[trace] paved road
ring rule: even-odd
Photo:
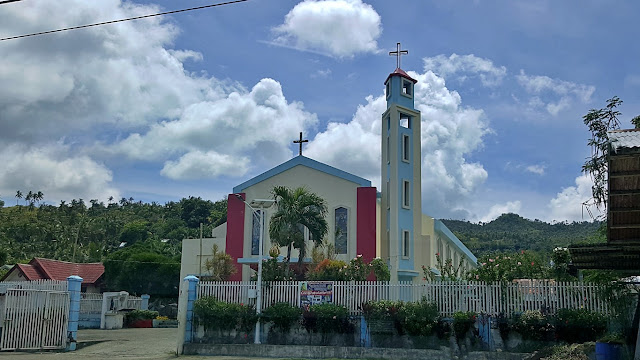
[[[71,352],[0,352],[1,359],[14,357],[14,360],[27,360],[34,359],[38,360],[57,359],[108,360],[121,359],[151,359],[155,360],[176,359],[175,353],[177,338],[177,328],[152,328],[150,329],[91,330],[79,330],[78,335],[78,351]],[[244,358],[232,357],[179,356],[179,360],[213,358],[219,360],[240,360]],[[251,360],[260,360],[253,357]]]

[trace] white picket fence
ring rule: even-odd
[[[0,294],[5,294],[8,289],[30,289],[39,290],[62,291],[67,291],[67,281],[49,280],[35,280],[31,281],[8,281],[0,282]]]
[[[521,283],[499,284],[490,284],[482,282],[437,282],[420,283],[402,282],[395,283],[385,282],[333,282],[333,303],[347,307],[351,314],[359,314],[361,304],[367,301],[393,300],[418,301],[423,298],[436,303],[442,316],[450,316],[457,311],[469,311],[477,313],[497,314],[502,313],[507,315],[528,310],[545,310],[552,313],[562,308],[581,308],[604,313],[609,313],[606,299],[599,295],[599,285],[576,282],[533,281]],[[223,302],[234,303],[255,304],[255,298],[248,296],[256,290],[256,282],[200,282],[198,289],[198,297],[212,296]],[[300,305],[300,282],[272,282],[263,287],[263,309],[277,302],[285,302],[295,306]]]

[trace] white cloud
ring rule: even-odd
[[[521,201],[510,201],[503,204],[496,204],[491,207],[486,215],[479,220],[481,222],[489,222],[497,218],[503,214],[510,213],[519,213],[521,209]]]
[[[466,162],[465,157],[482,146],[482,137],[490,131],[485,121],[483,110],[461,107],[461,98],[459,94],[446,88],[444,79],[429,71],[420,74],[412,72],[408,73],[418,81],[415,87],[415,107],[421,111],[422,149],[423,207],[430,215],[438,217],[469,217],[468,203],[480,184],[484,183],[488,175],[482,164]],[[359,106],[352,120],[348,123],[330,123],[326,131],[320,133],[311,141],[305,154],[313,158],[372,180],[375,186],[380,187],[380,177],[381,115],[386,109],[386,101],[384,95],[376,96],[369,96],[365,105]]]
[[[274,165],[291,157],[289,137],[282,136],[283,131],[291,131],[292,135],[298,130],[305,130],[316,125],[317,120],[316,116],[305,111],[302,104],[295,102],[289,103],[285,98],[280,84],[272,79],[263,79],[249,91],[238,90],[216,100],[196,103],[186,107],[179,119],[153,124],[146,133],[134,133],[115,145],[102,146],[101,150],[124,155],[136,160],[157,161],[178,155],[183,156],[179,161],[167,161],[161,174],[175,179],[182,178],[211,178],[219,175],[242,176],[250,169],[246,158],[251,158],[252,162],[267,166]],[[213,172],[194,171],[194,160],[204,161]],[[222,167],[214,171],[215,165]],[[235,168],[232,161],[238,161]]]
[[[175,180],[194,179],[207,179],[217,177],[221,175],[236,176],[244,175],[248,171],[249,159],[245,157],[237,158],[223,154],[219,154],[213,151],[206,152],[198,151],[194,151],[186,154],[176,161],[167,161],[164,167],[161,171],[162,175]]]
[[[305,0],[294,7],[285,17],[284,23],[272,29],[277,36],[272,43],[307,50],[324,52],[336,57],[351,57],[360,53],[366,53],[377,52],[377,40],[382,32],[381,20],[380,16],[371,5],[364,3],[360,0]]]
[[[530,165],[525,168],[526,171],[535,174],[540,175],[544,175],[545,171],[545,166],[543,165]]]
[[[97,199],[106,202],[109,197],[120,198],[120,193],[112,184],[112,174],[110,170],[86,156],[71,154],[69,148],[58,144],[29,148],[19,145],[12,145],[5,148],[0,152],[0,163],[4,165],[0,169],[0,194],[14,194],[19,190],[25,193],[29,191],[42,191],[44,195],[44,200],[49,202],[66,201],[82,198],[86,201],[90,199]]]
[[[327,78],[332,73],[331,69],[323,69],[325,70],[320,69],[310,75],[311,78]]]
[[[520,74],[516,76],[517,82],[530,94],[535,95],[528,104],[533,107],[544,107],[551,115],[555,116],[560,112],[570,107],[574,101],[578,101],[584,104],[589,103],[595,90],[595,86],[574,83],[572,82],[551,78],[547,76],[537,76],[527,75],[524,70],[520,70]],[[544,96],[548,99],[546,102],[539,97]]]
[[[568,221],[590,221],[591,219],[586,208],[582,205],[592,198],[592,189],[593,182],[589,175],[583,174],[575,179],[576,186],[571,186],[564,188],[549,202],[548,207],[550,209],[549,220]],[[603,212],[594,207],[588,208],[594,216],[599,216]]]
[[[466,55],[458,55],[454,53],[448,57],[442,54],[434,57],[427,57],[423,59],[426,70],[430,70],[443,78],[447,78],[452,75],[458,75],[457,80],[463,81],[469,76],[475,76],[479,77],[483,85],[489,87],[494,87],[500,85],[507,72],[506,67],[502,66],[495,66],[491,60],[478,57],[472,54]],[[466,75],[459,75],[460,74],[468,74]]]

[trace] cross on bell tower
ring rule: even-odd
[[[399,41],[397,44],[397,49],[398,50],[389,52],[389,55],[392,56],[396,56],[397,60],[397,67],[398,69],[401,68],[401,56],[404,55],[408,55],[408,50],[401,50],[401,44]]]

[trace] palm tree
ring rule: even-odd
[[[23,198],[23,194],[19,189],[16,193],[15,197],[17,198],[16,205],[18,205],[19,200]]]
[[[269,234],[272,241],[278,245],[287,247],[287,255],[286,259],[288,271],[292,247],[299,250],[298,264],[299,270],[307,251],[304,236],[304,226],[308,229],[312,239],[315,243],[320,244],[328,231],[328,225],[325,217],[328,211],[326,203],[324,199],[302,187],[299,187],[293,190],[283,186],[277,186],[271,191],[277,203],[277,210],[271,218],[269,228]]]

